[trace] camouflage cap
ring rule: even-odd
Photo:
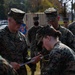
[[[53,20],[57,17],[58,13],[57,15],[57,10],[54,8],[52,7],[47,9],[43,12],[46,14],[47,18],[49,18],[49,20]]]
[[[33,17],[34,22],[35,21],[38,21],[39,19],[39,17]]]
[[[68,22],[69,20],[69,18],[68,17],[64,17],[63,20],[64,22]]]
[[[61,34],[61,32],[53,28],[55,27],[48,25],[47,25],[43,27],[38,30],[36,36],[37,44],[39,44],[43,38],[44,37],[48,35],[50,36],[57,37],[58,35],[58,38]]]
[[[17,23],[23,23],[23,18],[25,14],[25,12],[19,9],[15,8],[10,8],[12,9],[8,12],[8,16],[12,17]]]

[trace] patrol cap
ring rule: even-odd
[[[39,17],[33,17],[33,19],[34,21],[39,20]]]
[[[37,17],[33,17],[34,23],[34,25],[38,25],[40,23],[38,22],[39,18],[38,15]]]
[[[69,18],[68,17],[64,17],[63,20],[64,22],[68,22],[69,20]]]
[[[13,18],[17,23],[21,23],[22,25],[23,21],[23,18],[25,14],[25,12],[19,9],[15,8],[10,8],[12,9],[8,12],[8,16]]]
[[[38,30],[36,35],[37,45],[40,44],[43,38],[44,37],[48,35],[51,36],[55,37],[59,37],[61,34],[61,32],[53,28],[53,26],[47,25],[43,27]]]
[[[46,14],[47,18],[49,18],[49,20],[53,20],[58,16],[57,11],[55,8],[52,7],[47,9],[43,12]]]

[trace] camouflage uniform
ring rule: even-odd
[[[68,17],[64,17],[63,20],[63,26],[66,28],[68,28],[69,22],[69,18]]]
[[[70,24],[69,24],[68,28],[75,36],[75,22],[74,22]]]
[[[31,58],[37,55],[38,53],[38,51],[36,47],[36,39],[35,41],[36,37],[36,31],[41,28],[41,26],[37,26],[37,27],[34,26],[30,28],[28,32],[28,39],[30,43],[31,54]],[[36,63],[32,70],[33,71],[37,70],[36,69]]]
[[[9,61],[7,62],[16,62],[20,64],[24,62],[25,62],[29,61],[27,59],[27,45],[25,39],[25,38],[22,33],[19,32],[19,31],[16,33],[11,33],[8,28],[8,27],[7,25],[4,29],[0,30],[0,55],[3,55],[1,56]],[[19,71],[18,69],[19,75],[26,75],[27,74],[25,66],[22,66],[20,69]]]
[[[9,65],[9,64],[5,59],[0,56],[0,75],[18,75],[16,71],[10,66],[12,65]]]
[[[47,64],[47,66],[45,66],[45,71],[41,73],[43,74],[41,75],[75,75],[75,58],[74,51],[65,45],[60,42],[58,42],[50,52],[49,57],[49,62],[45,64]]]
[[[62,26],[59,25],[59,28],[56,30],[59,30],[62,34],[60,38],[59,36],[59,40],[63,43],[70,47],[71,48],[75,51],[75,47],[74,36],[72,32],[66,28]],[[49,14],[47,15],[48,19],[49,20],[54,20],[57,16],[57,11],[53,8],[52,7],[51,16],[50,13],[47,9],[46,14]],[[47,62],[48,64],[49,62],[48,58],[49,57],[45,58],[42,60],[42,64],[41,67],[42,65],[41,70],[42,75],[45,71],[45,70],[48,66]],[[43,54],[45,54],[45,55],[49,53],[48,50],[47,52],[45,48]],[[53,12],[53,13],[52,14],[52,12]],[[45,75],[46,75],[46,74],[45,73]]]
[[[48,60],[47,63],[44,61],[44,65],[42,62],[42,67],[43,67],[42,71],[42,75],[74,75],[75,73],[75,52],[70,48],[64,44],[60,42],[58,38],[61,34],[60,31],[55,30],[53,27],[48,25],[49,26],[46,26],[40,29],[37,33],[37,41],[38,41],[37,45],[41,45],[43,47],[47,48],[48,52],[49,51],[47,55],[46,55],[48,59],[46,60]],[[52,37],[51,41],[50,39],[48,40],[47,36]],[[48,42],[50,43],[47,43]]]
[[[62,34],[60,38],[59,36],[60,41],[66,45],[68,46],[75,51],[75,47],[74,36],[72,32],[66,28],[62,26],[59,25],[59,28],[56,30],[59,30]]]
[[[61,42],[65,44],[71,48],[72,48],[74,52],[75,50],[74,38],[74,34],[73,36],[72,32],[69,31],[69,30],[62,26],[58,26],[60,27],[56,30],[59,30],[62,34],[63,35],[59,38]],[[46,63],[49,63],[49,58],[48,57],[44,57],[46,58],[42,59],[41,69],[41,75],[44,75],[42,73],[44,73],[46,68],[48,67],[48,64]],[[46,49],[43,49],[43,50],[42,54],[45,55],[49,53]],[[44,67],[45,67],[45,68],[44,69]]]

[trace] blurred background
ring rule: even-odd
[[[70,20],[73,21],[74,19],[75,14],[74,16],[75,10],[75,2],[74,4],[75,0],[0,0],[0,20],[4,20],[7,19],[7,14],[10,8],[12,7],[16,7],[23,10],[27,13],[32,13],[39,12],[43,12],[46,8],[50,7],[54,7],[57,8],[57,9],[59,13],[60,14],[65,17],[66,16],[70,15]]]

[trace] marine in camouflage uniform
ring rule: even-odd
[[[11,8],[10,12],[8,14],[8,26],[7,26],[4,28],[0,30],[0,56],[1,54],[3,58],[5,58],[11,65],[11,62],[18,62],[16,63],[21,64],[28,61],[27,57],[28,55],[27,50],[27,46],[26,42],[25,37],[22,33],[18,31],[14,32],[11,31],[9,27],[12,26],[13,21],[15,25],[15,23],[18,25],[16,26],[20,25],[23,21],[22,20],[25,13],[26,12],[22,12],[21,10],[15,8]],[[26,67],[25,66],[21,66],[17,71],[19,75],[27,75]],[[14,27],[15,28],[17,26]]]
[[[75,51],[75,45],[74,36],[72,32],[68,29],[64,27],[59,25],[58,22],[58,17],[59,19],[58,15],[57,10],[53,8],[50,8],[46,9],[44,13],[45,13],[47,18],[48,24],[53,26],[56,30],[59,30],[62,34],[59,38],[60,41],[71,48]],[[45,68],[46,68],[46,64],[48,67],[47,63],[49,62],[48,57],[47,58],[42,60],[42,64],[41,67],[42,65],[41,69],[43,73]],[[45,50],[47,49],[44,49],[43,54],[45,54],[45,55],[49,53],[49,52]]]
[[[12,67],[5,59],[0,56],[0,75],[19,75],[17,73]]]
[[[34,56],[38,55],[38,51],[39,52],[36,47],[36,31],[42,27],[40,25],[39,27],[39,22],[38,21],[39,17],[33,17],[34,22],[34,26],[31,27],[28,31],[28,40],[30,44],[31,54],[31,58],[35,57]],[[32,75],[34,75],[34,73],[36,69],[36,63],[35,66],[31,69],[32,73]]]
[[[74,75],[75,73],[75,57],[73,56],[75,56],[73,51],[69,48],[60,42],[58,42],[54,47],[50,53],[49,58],[48,57],[49,62],[45,64],[47,64],[48,65],[44,67],[46,67],[44,70],[44,72],[42,72],[42,75]]]
[[[75,46],[74,37],[73,33],[68,29],[58,24],[58,19],[59,21],[58,17],[59,19],[58,15],[57,10],[53,8],[49,8],[47,9],[46,9],[44,13],[45,13],[47,18],[48,24],[53,26],[56,30],[59,30],[62,34],[60,38],[60,41],[68,46],[74,50],[75,50]]]
[[[75,46],[74,37],[73,33],[69,30],[63,27],[64,26],[58,26],[60,27],[56,30],[59,30],[62,34],[59,38],[61,42],[68,46],[75,51]]]
[[[69,22],[69,18],[68,17],[64,17],[63,20],[63,26],[66,28],[68,28]]]
[[[69,24],[68,28],[75,36],[75,22],[71,22],[73,23]]]
[[[42,73],[42,75],[74,75],[75,73],[75,52],[70,48],[64,44],[60,42],[58,36],[59,38],[60,34],[59,31],[58,31],[53,28],[51,27],[53,26],[48,26],[44,27],[37,32],[38,38],[37,36],[38,40],[37,38],[38,42],[37,44],[40,45],[41,43],[41,46],[46,48],[49,52],[49,59],[48,57],[49,62],[45,64],[48,64],[46,65],[45,65],[44,69]]]

